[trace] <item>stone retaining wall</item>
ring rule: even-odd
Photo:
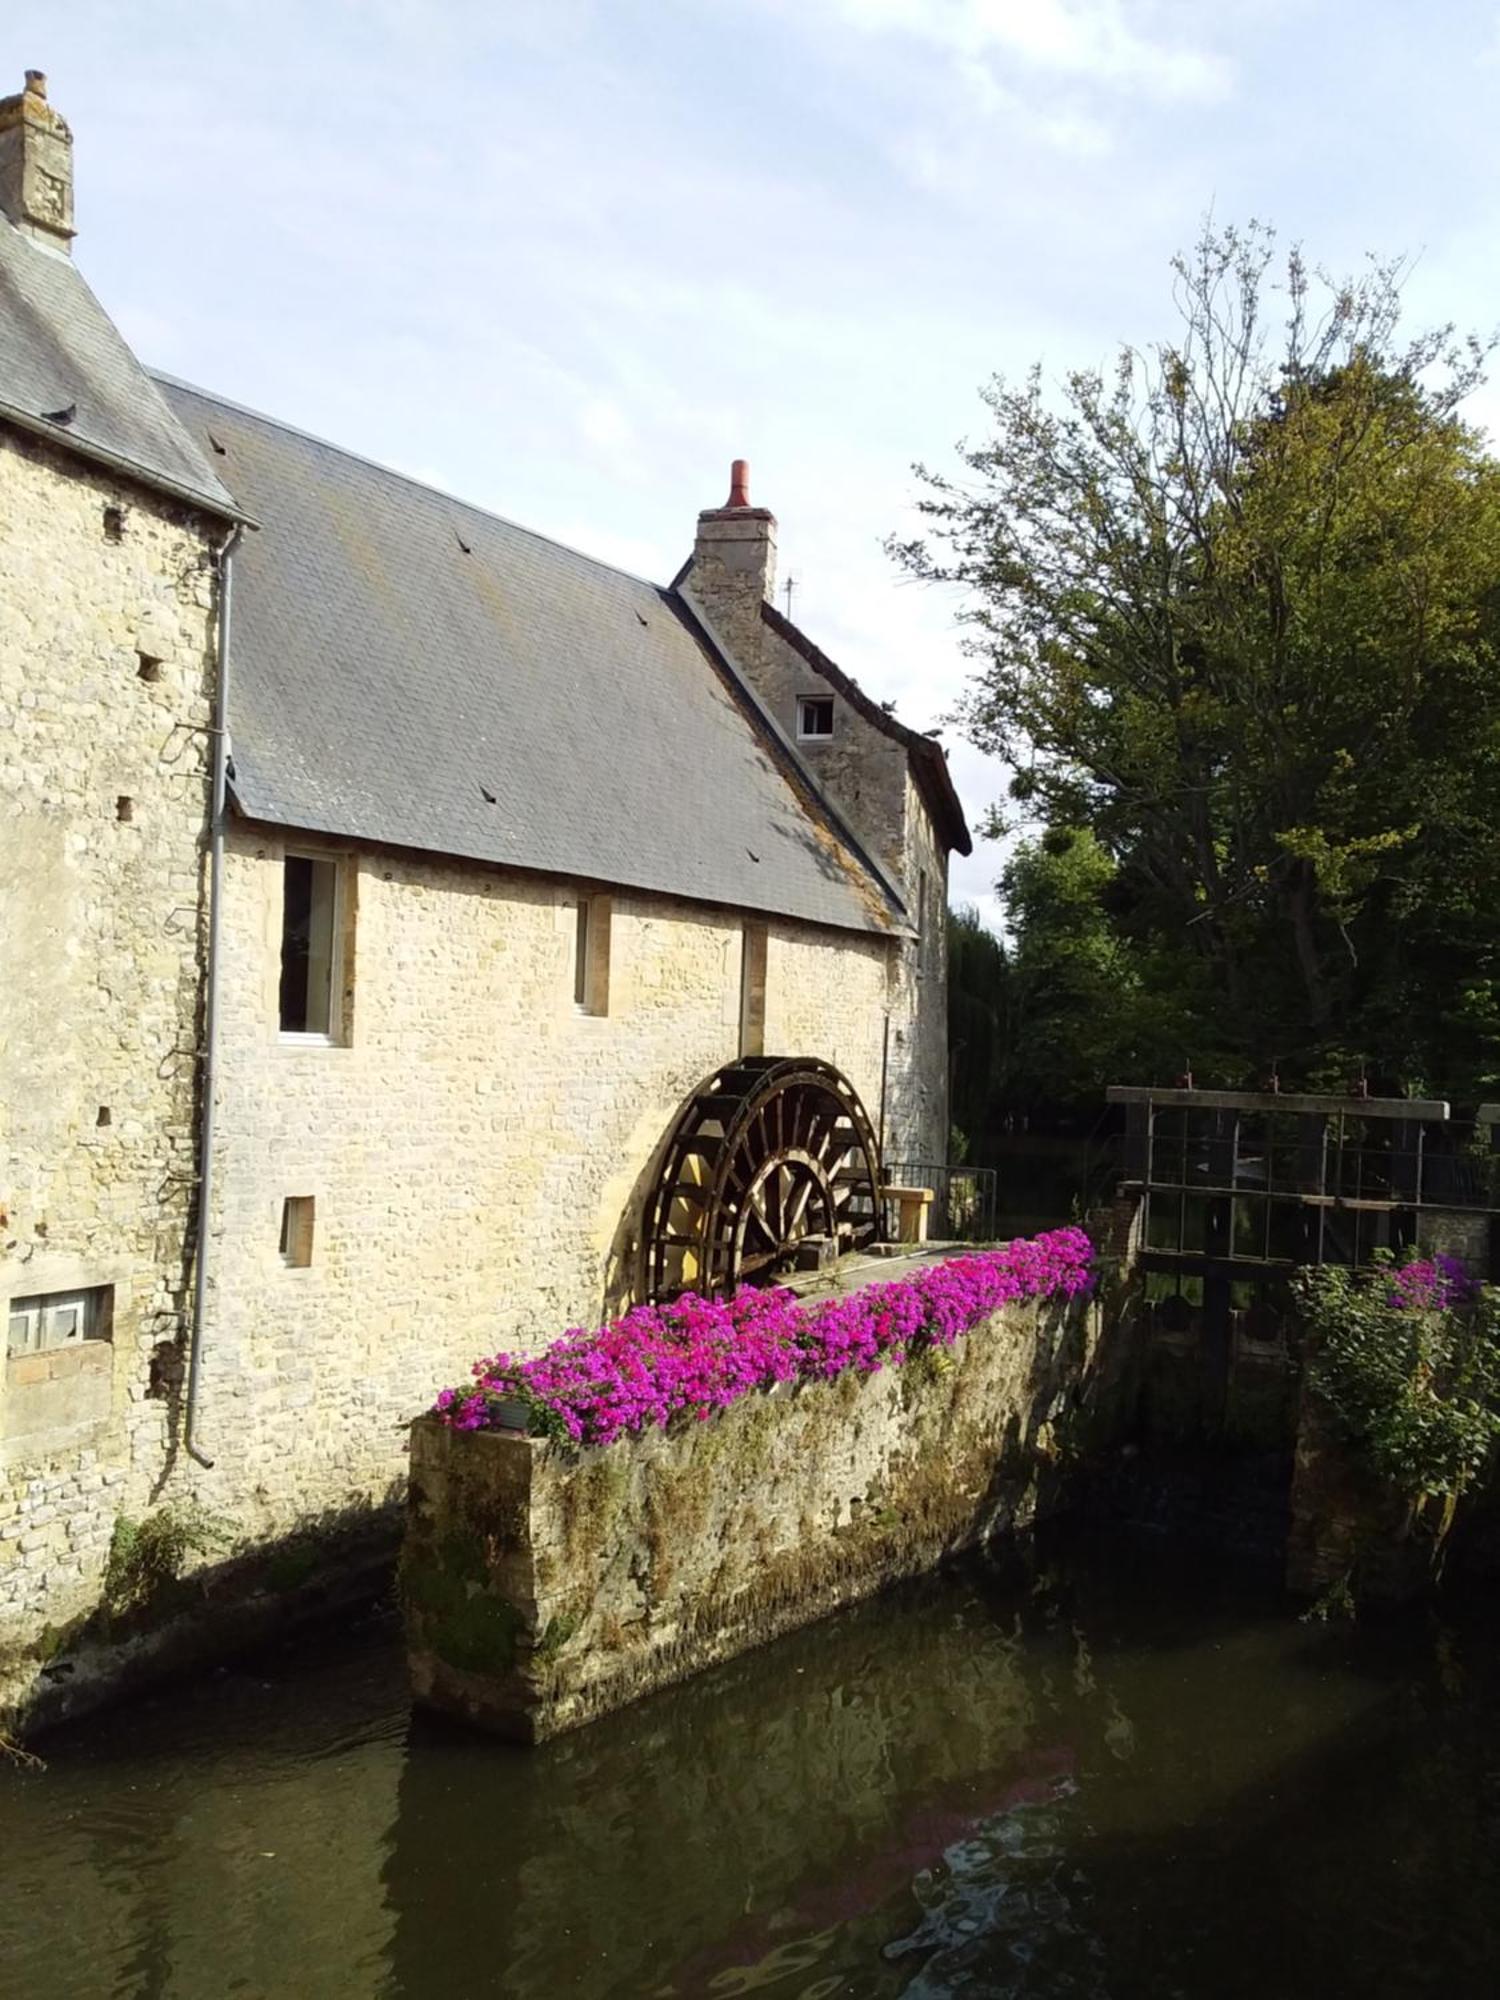
[[[1009,1529],[1029,1524],[1059,1498],[1064,1444],[1085,1404],[1098,1344],[1098,1310],[1077,1305],[1008,1308],[949,1349],[925,1351],[902,1368],[750,1396],[713,1418],[587,1450],[501,1433],[458,1433],[427,1417],[414,1426],[408,1526],[400,1572],[416,1699],[518,1740],[539,1741],[756,1645]]]

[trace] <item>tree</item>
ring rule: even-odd
[[[1101,887],[1111,939],[1134,949],[1139,991],[1184,998],[1184,1052],[1199,1073],[1237,1082],[1277,1060],[1287,1079],[1340,1083],[1364,1064],[1391,1086],[1423,1080],[1484,1088],[1500,1075],[1500,668],[1500,471],[1458,410],[1480,378],[1486,350],[1446,329],[1400,338],[1401,266],[1377,263],[1349,284],[1316,283],[1296,251],[1286,259],[1280,330],[1271,338],[1273,238],[1257,227],[1211,233],[1174,266],[1178,335],[1145,353],[1124,349],[1112,376],[1077,371],[1050,397],[1038,369],[1018,388],[997,379],[985,393],[993,434],[962,451],[962,479],[922,470],[926,534],[892,548],[916,576],[965,586],[975,673],[961,716],[974,741],[1012,764],[1012,796],[1051,826],[1086,830],[1113,874]]]
[[[1001,1085],[1007,1104],[1030,1111],[1098,1101],[1107,1084],[1152,1075],[1174,1076],[1184,1067],[1183,1036],[1191,1031],[1193,993],[1183,987],[1181,966],[1160,964],[1151,942],[1126,936],[1111,912],[1120,890],[1119,869],[1094,834],[1087,829],[1055,828],[1016,847],[1000,883],[1014,929],[1009,961],[1008,1043]]]
[[[952,1137],[949,1157],[959,1161],[973,1154],[982,1160],[988,1158],[988,1142],[998,1122],[1002,1066],[1007,1045],[1008,964],[1001,941],[983,925],[977,908],[961,905],[950,912],[947,927],[948,967],[948,1035]]]

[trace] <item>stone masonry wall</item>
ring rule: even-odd
[[[586,1450],[499,1433],[457,1433],[428,1418],[414,1427],[407,1535],[400,1574],[417,1699],[522,1741],[550,1736],[927,1568],[952,1552],[1031,1521],[1056,1493],[1057,1427],[1074,1404],[1098,1341],[1095,1311],[1080,1306],[1007,1309],[949,1350],[928,1351],[896,1369],[750,1396],[712,1418]]]
[[[0,1299],[112,1286],[112,1339],[0,1363],[0,1698],[7,1649],[92,1603],[117,1513],[145,1511],[171,1474],[167,1403],[156,1395],[180,1358],[193,1179],[201,860],[207,813],[216,545],[224,531],[19,435],[0,434],[0,815]]]
[[[608,1014],[581,1015],[572,1003],[576,888],[403,855],[345,855],[349,1008],[346,1046],[308,1046],[279,1037],[277,1007],[283,838],[244,826],[233,831],[226,866],[218,1199],[211,1238],[209,1331],[203,1358],[202,1428],[215,1464],[204,1490],[250,1533],[273,1536],[303,1518],[389,1498],[405,1475],[405,1423],[482,1354],[539,1348],[570,1324],[594,1324],[625,1301],[635,1278],[639,1211],[659,1148],[690,1090],[738,1053],[741,919],[630,894],[612,896]],[[772,922],[768,950],[766,1049],[828,1058],[849,1076],[875,1116],[889,947],[885,940]],[[312,1264],[288,1268],[278,1248],[283,1199],[311,1195],[315,1204]]]
[[[911,774],[908,750],[869,721],[762,617],[761,571],[736,561],[759,547],[765,517],[719,515],[701,535],[686,590],[787,736],[795,741],[799,698],[813,693],[833,700],[833,731],[831,737],[797,742],[797,752],[869,853],[895,880],[916,928],[923,876],[927,884],[922,936],[904,943],[889,995],[891,1038],[886,1130],[886,1155],[896,1161],[946,1162],[948,1151],[946,971],[947,856]],[[744,540],[714,538],[738,529]]]
[[[945,1164],[949,1155],[947,953],[947,856],[913,780],[906,776],[907,875],[914,915],[919,901],[925,904],[919,937],[903,944],[898,959],[891,1013],[892,1025],[889,1071],[887,1157],[894,1161]],[[925,876],[927,893],[920,899],[915,884]]]

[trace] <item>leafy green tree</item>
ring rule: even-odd
[[[1377,263],[1349,284],[1316,283],[1296,252],[1286,259],[1275,334],[1272,237],[1255,226],[1209,234],[1174,266],[1178,335],[1144,353],[1124,349],[1112,374],[1076,371],[1051,395],[1039,374],[986,390],[992,435],[963,450],[961,478],[924,472],[926,535],[894,549],[915,575],[965,586],[976,671],[962,714],[972,738],[1013,765],[1013,797],[1050,826],[1086,829],[1094,843],[1070,864],[1079,878],[1093,870],[1104,924],[1065,955],[1073,996],[1059,1014],[1023,1014],[1021,1036],[1040,1035],[1033,1068],[1050,1075],[1065,1055],[1089,1068],[1088,1047],[1054,1035],[1059,1018],[1082,1025],[1087,993],[1106,1015],[1153,995],[1157,1017],[1125,1038],[1144,1062],[1175,1011],[1199,1080],[1241,1081],[1276,1060],[1286,1079],[1340,1083],[1365,1063],[1380,1083],[1488,1087],[1500,1076],[1500,471],[1459,409],[1479,379],[1486,352],[1446,328],[1407,339],[1399,335],[1401,267]],[[1023,910],[1036,855],[1013,862],[1007,890]],[[1014,914],[1020,982],[1027,920]]]
[[[1031,1110],[1097,1101],[1106,1084],[1148,1075],[1175,1076],[1184,1066],[1183,1037],[1191,1028],[1190,996],[1176,964],[1162,965],[1150,940],[1127,936],[1111,912],[1120,894],[1119,869],[1096,836],[1087,829],[1055,828],[1017,846],[1000,882],[1014,931],[1009,958],[1008,1043],[1000,1087],[1008,1105]]]
[[[1009,968],[1002,942],[985,927],[975,906],[959,906],[950,912],[947,929],[948,965],[948,1037],[950,1076],[950,1117],[954,1128],[949,1158],[987,1158],[987,1142],[999,1119],[1002,1070],[1008,1039]]]

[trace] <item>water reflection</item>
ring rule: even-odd
[[[1500,1986],[1499,1645],[1473,1625],[1395,1634],[1302,1627],[1245,1572],[1119,1538],[1101,1549],[1052,1552],[1009,1574],[979,1569],[900,1592],[529,1755],[406,1714],[396,1634],[383,1622],[140,1706],[54,1741],[46,1775],[0,1777],[0,1835],[8,1893],[0,1912],[0,1989],[32,1996],[468,1996],[664,2000],[1109,1996],[1487,1993]]]

